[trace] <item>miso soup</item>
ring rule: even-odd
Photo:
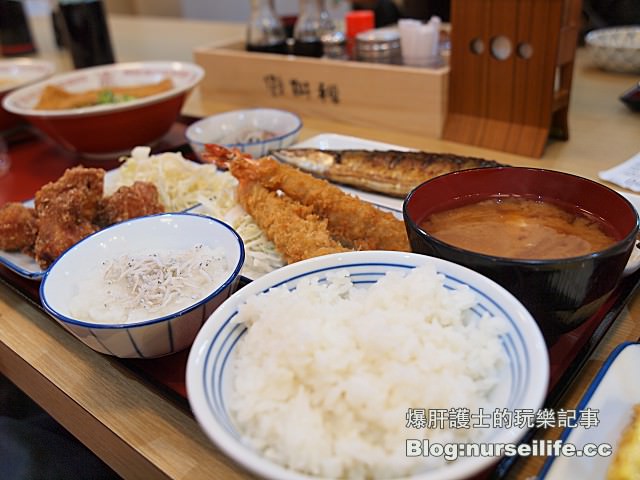
[[[426,218],[420,225],[423,230],[444,242],[468,250],[494,256],[518,259],[553,259],[574,257],[588,254],[608,248],[616,242],[613,227],[602,220],[586,212],[566,209],[549,201],[513,196],[501,196],[434,213]]]

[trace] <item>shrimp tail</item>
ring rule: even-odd
[[[225,170],[229,168],[229,165],[238,159],[252,159],[251,155],[243,152],[236,148],[230,149],[221,145],[215,144],[205,144],[205,148],[201,155],[202,162],[214,164],[220,169]]]

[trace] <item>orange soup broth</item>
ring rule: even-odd
[[[420,224],[420,228],[443,242],[463,249],[497,257],[534,260],[570,258],[589,254],[609,248],[621,238],[612,225],[600,218],[575,206],[552,200],[514,195],[477,199],[470,197],[429,215]]]

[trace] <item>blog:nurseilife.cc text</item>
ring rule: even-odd
[[[453,461],[461,457],[485,457],[520,456],[524,457],[537,456],[594,457],[598,456],[607,457],[612,454],[612,448],[610,444],[606,443],[597,444],[589,443],[579,447],[571,443],[564,443],[560,440],[534,440],[530,443],[517,444],[513,443],[432,443],[427,439],[406,439],[406,456],[411,457],[423,456],[442,457],[448,461]]]

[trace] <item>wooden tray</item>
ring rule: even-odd
[[[550,362],[550,385],[544,407],[555,408],[561,397],[620,314],[640,285],[640,270],[623,280],[597,314],[580,327],[559,337],[549,348]],[[82,162],[68,153],[52,145],[46,139],[26,131],[9,143],[9,152],[13,163],[11,176],[0,178],[0,203],[29,199],[41,185],[60,176],[66,167]],[[143,360],[137,359],[115,359],[153,387],[162,391],[188,410],[188,404],[185,382],[186,364],[189,352],[185,350],[176,354],[156,359]],[[42,309],[38,290],[40,283],[20,276],[0,265],[0,281],[13,289],[38,307]],[[156,147],[156,151],[166,150],[179,151],[188,158],[195,158],[188,144],[184,143],[184,128],[195,119],[183,116],[174,126],[167,136]],[[512,457],[503,460],[494,469],[476,478],[503,478],[518,458]],[[31,170],[36,159],[31,156],[46,150],[47,169]],[[238,288],[245,286],[250,281],[242,278]],[[13,185],[13,189],[5,190],[6,185]],[[531,431],[527,439],[536,432]]]

